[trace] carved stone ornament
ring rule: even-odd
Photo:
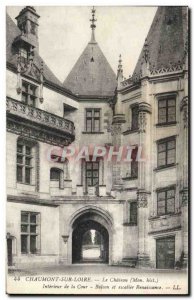
[[[67,243],[69,236],[67,235],[62,235],[62,236],[64,243]]]
[[[149,55],[149,47],[148,42],[146,37],[143,49],[143,59],[147,64],[150,58]]]
[[[43,131],[38,127],[32,126],[19,122],[12,120],[7,119],[7,131],[10,132],[17,134],[24,137],[28,137],[34,140],[39,141],[53,145],[61,146],[62,147],[67,146],[72,142],[71,139],[72,138],[58,136],[53,132],[49,130],[50,131]]]
[[[17,70],[18,74],[25,75],[29,76],[41,82],[43,81],[43,67],[42,62],[39,68],[34,64],[34,55],[32,51],[31,50],[29,57],[27,61],[25,62],[22,61],[20,55],[18,55],[17,60]]]
[[[44,75],[43,61],[41,62],[40,75],[40,79],[41,83],[40,88],[40,95],[39,100],[41,104],[44,102],[43,93],[43,88],[44,78],[43,73]]]
[[[22,92],[21,87],[17,87],[17,89],[16,90],[18,95],[21,94],[21,90]]]
[[[188,106],[185,106],[183,109],[183,116],[184,128],[188,128]]]
[[[152,108],[150,104],[146,102],[140,102],[138,108],[139,113],[140,111],[149,113],[150,115],[152,112]]]
[[[180,110],[181,110],[185,107],[183,106],[188,106],[188,96],[185,96],[182,100],[180,104]]]
[[[138,122],[139,132],[146,132],[146,126],[147,122],[146,117],[146,112],[142,111],[140,111],[138,117]]]
[[[183,120],[184,128],[188,128],[188,97],[184,97],[181,102],[180,107],[180,109],[183,113]]]
[[[111,127],[111,134],[112,136],[121,134],[122,126],[121,124],[113,124]]]
[[[188,205],[188,189],[187,191],[186,189],[182,191],[182,207],[184,207]]]
[[[158,75],[166,73],[181,71],[183,70],[183,63],[180,61],[178,61],[178,62],[174,64],[171,62],[170,61],[168,66],[162,66],[159,68],[158,68],[153,64],[154,65],[150,65],[150,74],[153,75]]]
[[[140,208],[146,208],[148,203],[147,197],[147,193],[145,192],[138,192],[137,195],[137,207]]]

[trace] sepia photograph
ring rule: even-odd
[[[114,295],[189,295],[189,287],[189,106],[189,8],[184,6],[6,6],[6,192],[7,196],[6,213],[6,294]]]

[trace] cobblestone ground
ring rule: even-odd
[[[101,264],[90,264],[92,265],[86,264],[75,264],[70,266],[61,265],[53,266],[35,267],[31,267],[19,269],[13,269],[9,270],[9,274],[11,275],[15,275],[20,274],[21,276],[24,275],[37,275],[50,274],[54,275],[56,274],[60,275],[67,274],[85,274],[89,275],[96,274],[124,274],[129,273],[133,274],[154,273],[162,273],[166,274],[173,273],[182,274],[187,272],[184,270],[165,270],[147,269],[143,269],[133,268],[121,266],[112,266]]]

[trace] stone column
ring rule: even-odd
[[[117,163],[117,158],[116,156],[112,156],[112,185],[114,188],[121,185],[122,181],[121,180],[121,161],[118,161]],[[121,146],[121,140],[122,128],[122,124],[118,122],[114,122],[112,126],[112,130],[113,142],[114,152],[119,151],[119,147]]]
[[[182,101],[181,100],[181,105],[180,107],[182,116],[183,124],[181,130],[183,130],[183,149],[184,147],[183,154],[183,187],[188,187],[188,97],[184,97]]]
[[[150,183],[151,177],[150,154],[151,156],[150,149],[151,145],[150,136],[150,122],[151,106],[145,102],[141,102],[139,105],[139,144],[142,148],[141,156],[140,158],[144,161],[139,161],[138,166],[139,166],[138,171],[138,187],[137,196],[138,218],[138,259],[137,266],[141,267],[145,267],[149,266],[149,259],[147,242],[148,236],[148,218],[149,216],[148,201],[150,197]]]
[[[148,267],[150,258],[149,259],[147,242],[148,234],[148,198],[149,194],[147,192],[139,190],[137,193],[137,197],[138,217],[138,257],[137,266],[140,267]]]
[[[183,179],[183,184],[181,192],[182,199],[181,203],[182,221],[182,231],[183,251],[183,267],[187,267],[188,257],[188,97],[184,97],[181,103],[181,108],[180,106],[183,123],[183,125],[181,129],[183,130],[183,152],[181,156],[183,161],[183,170],[182,168],[183,175],[182,173]]]

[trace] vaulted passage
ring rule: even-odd
[[[107,229],[99,222],[95,220],[92,213],[87,213],[76,220],[73,227],[72,242],[72,263],[108,263],[109,259],[109,235]]]

